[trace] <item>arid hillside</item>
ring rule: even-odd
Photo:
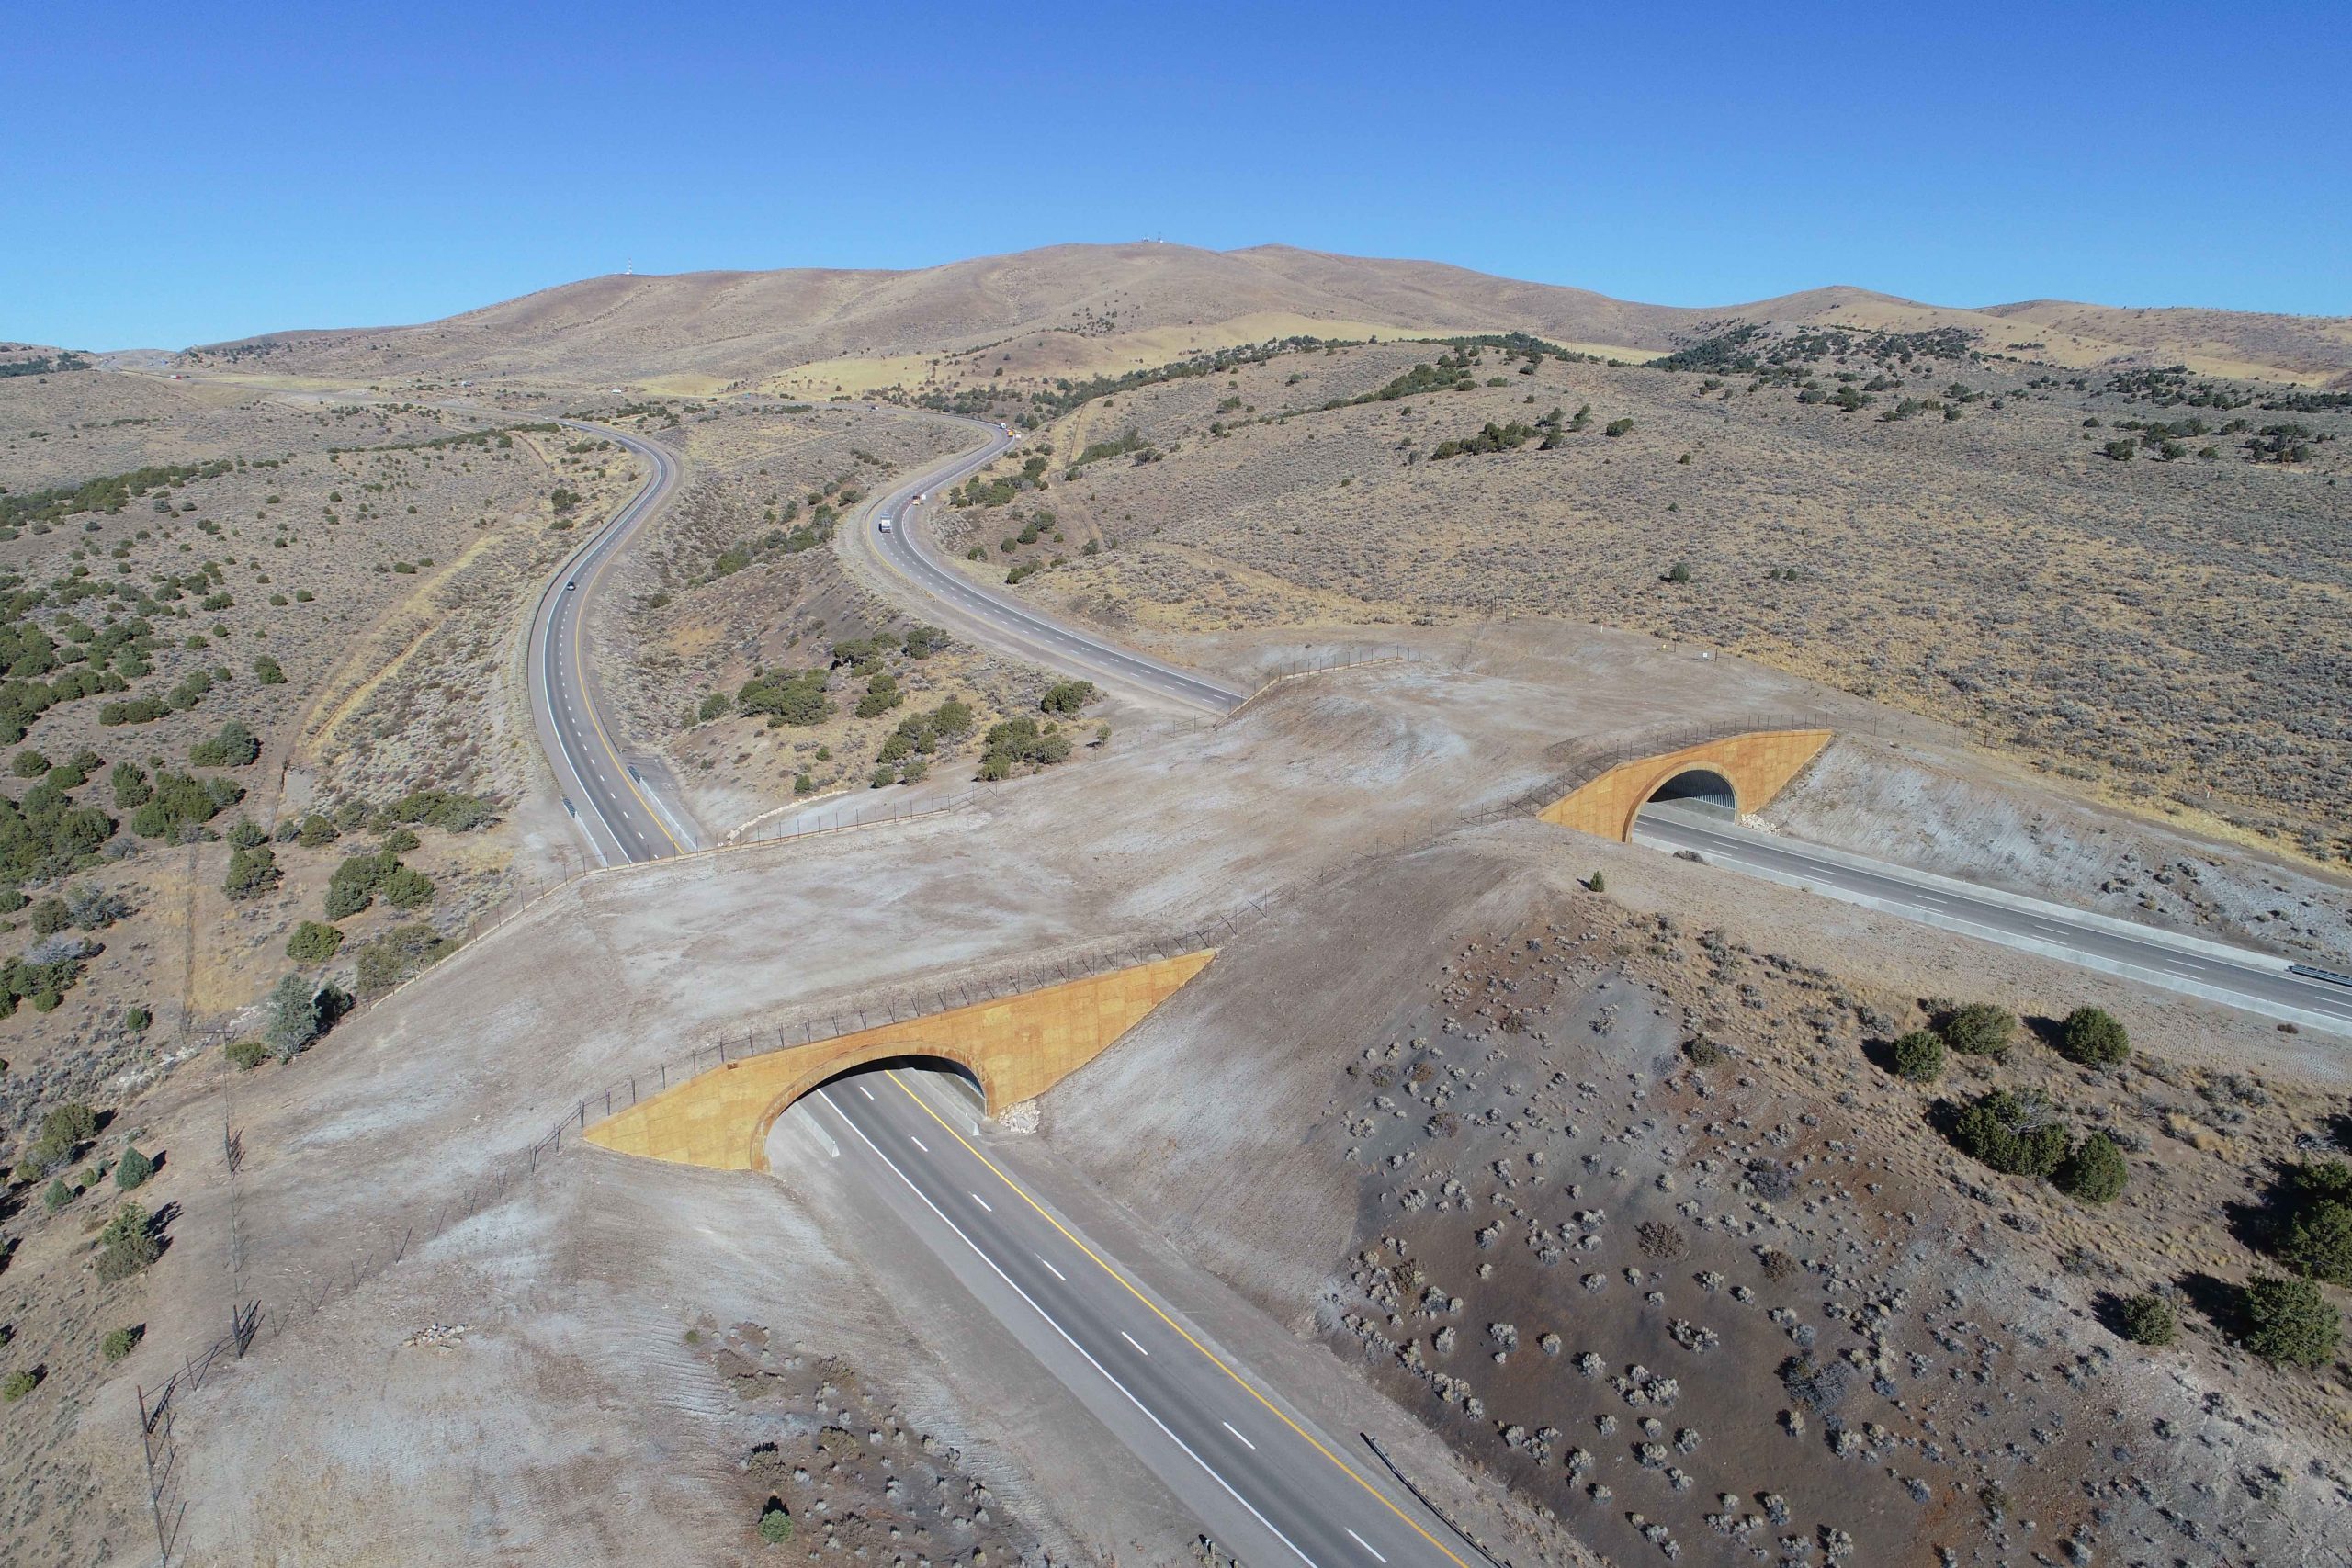
[[[1619,300],[1581,289],[1507,279],[1433,262],[1358,258],[1271,245],[1222,253],[1159,243],[1057,246],[905,272],[803,269],[589,278],[423,325],[276,333],[190,352],[189,365],[283,375],[530,379],[581,388],[611,380],[694,395],[752,384],[800,394],[1113,373],[1195,352],[1294,334],[1352,338],[1524,330],[1607,357],[1647,359],[1731,321],[1971,333],[1989,350],[2060,367],[2182,363],[2192,370],[2319,384],[2352,373],[2352,321],[2195,310],[2152,310],[2043,302],[1967,310],[1925,305],[1851,288],[1826,288],[1751,303],[1686,309]]]
[[[2143,370],[2067,375],[2002,361],[1942,331],[1897,334],[1803,328],[1722,333],[1679,355],[1676,370],[1602,364],[1516,340],[1265,350],[1062,400],[1053,421],[955,495],[934,528],[970,570],[1134,638],[1291,626],[1477,623],[1540,615],[1648,631],[1702,654],[1730,651],[1965,727],[1984,743],[2137,807],[2294,847],[2324,863],[2352,855],[2340,803],[2352,786],[2352,750],[2341,722],[2346,668],[2346,413],[2333,396]]]

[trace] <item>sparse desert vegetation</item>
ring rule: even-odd
[[[1444,344],[1315,345],[1100,396],[1064,412],[966,489],[956,554],[1125,636],[1272,626],[1467,621],[1537,614],[1596,621],[1741,654],[1968,728],[1985,742],[2118,798],[2267,839],[2329,864],[2352,854],[2333,802],[2352,789],[2346,747],[2325,726],[2333,646],[2342,641],[2345,410],[2324,396],[2204,377],[2065,373],[2025,363],[1967,333],[1731,329],[1701,339],[1657,370],[1500,340]],[[2113,464],[2101,448],[2116,428],[2149,463]],[[2281,438],[2302,456],[2271,462]]]
[[[109,367],[64,350],[0,350],[0,1393],[23,1440],[0,1466],[0,1526],[26,1562],[96,1561],[144,1526],[128,1407],[266,1303],[261,1348],[175,1417],[209,1550],[257,1560],[474,1550],[982,1563],[1170,1556],[1157,1493],[1095,1536],[1066,1510],[1127,1471],[1022,1362],[1030,1420],[990,1427],[997,1337],[825,1158],[780,1140],[769,1179],[644,1166],[577,1146],[599,1083],[666,1082],[682,1048],[833,1028],[910,976],[936,1004],[975,974],[1091,960],[1093,945],[1214,931],[1217,962],[1110,1058],[974,1136],[1014,1164],[1034,1134],[1063,1198],[1167,1243],[1141,1251],[1284,1376],[1351,1365],[1333,1411],[1417,1444],[1416,1473],[1520,1561],[2016,1562],[2290,1561],[2352,1499],[2339,1449],[2352,1211],[2342,1077],[2312,1040],[2016,954],[1957,965],[1951,939],[1849,910],[1820,923],[1764,886],[1723,901],[1707,868],[1546,834],[1512,809],[1585,740],[1816,700],[1854,725],[1774,825],[1830,820],[1861,843],[1900,819],[1967,856],[2018,840],[2121,910],[2306,955],[2340,946],[2351,761],[2339,728],[2349,351],[2332,325],[2050,306],[1951,311],[1844,290],[1702,313],[1304,253],[1075,248],[920,274],[601,280],[424,328],[275,336]],[[712,841],[840,792],[854,804],[985,786],[982,809],[908,829],[581,875],[487,942],[481,923],[587,863],[543,776],[521,679],[523,628],[553,568],[639,481],[628,452],[557,417],[591,416],[680,453],[686,482],[591,596],[592,671],[627,759],[667,773]],[[1238,680],[1345,627],[1394,627],[1411,660],[1285,687],[1218,727],[954,637],[861,570],[844,533],[867,502],[972,439],[937,411],[1006,422],[1013,449],[942,498],[934,525],[963,571]],[[2141,831],[2116,804],[2303,858],[2303,866]],[[1926,719],[1944,721],[2064,792],[2032,795]],[[2002,789],[2043,814],[1971,832]]]

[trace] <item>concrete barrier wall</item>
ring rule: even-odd
[[[797,1098],[836,1074],[876,1059],[919,1055],[943,1057],[967,1067],[979,1080],[991,1111],[1035,1097],[1097,1055],[1209,964],[1213,949],[732,1061],[679,1083],[586,1128],[586,1141],[623,1153],[718,1169],[765,1169],[765,1138],[775,1118]]]
[[[1732,785],[1737,812],[1755,812],[1772,798],[1822,750],[1834,733],[1824,728],[1762,731],[1713,740],[1614,766],[1537,813],[1541,820],[1599,836],[1628,842],[1639,810],[1659,788],[1681,772],[1705,768],[1721,775]]]

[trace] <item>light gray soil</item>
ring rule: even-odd
[[[1799,838],[2000,888],[2342,969],[2352,952],[2352,886],[2266,854],[2081,801],[2011,775],[1996,765],[1918,744],[1890,745],[1860,737],[1834,742],[1801,783],[1758,814],[1761,824]]]

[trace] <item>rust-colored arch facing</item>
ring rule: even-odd
[[[1599,836],[1629,842],[1638,812],[1666,784],[1687,771],[1704,770],[1718,774],[1732,786],[1736,812],[1754,812],[1770,800],[1823,750],[1834,733],[1826,729],[1786,729],[1736,735],[1616,765],[1537,813],[1542,820]]]
[[[1208,964],[1215,950],[1206,950],[729,1062],[671,1087],[585,1129],[586,1140],[619,1152],[718,1169],[766,1169],[765,1141],[773,1123],[794,1101],[831,1077],[873,1061],[910,1055],[941,1056],[966,1068],[978,1079],[991,1111],[1034,1098],[1097,1055]]]

